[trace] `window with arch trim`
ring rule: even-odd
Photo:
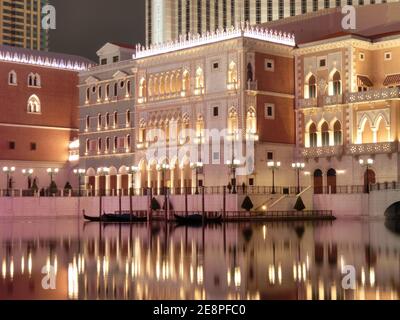
[[[341,95],[342,92],[341,87],[341,77],[339,72],[337,71],[336,71],[333,76],[332,79],[332,91],[333,95]]]
[[[33,113],[40,114],[41,112],[41,105],[40,100],[37,95],[33,95],[28,99],[27,108],[27,112],[29,113]]]
[[[337,145],[341,145],[342,143],[342,132],[341,123],[338,121],[337,120],[334,124],[334,144]]]
[[[17,85],[17,75],[15,71],[13,70],[9,72],[8,79],[8,84],[11,85]]]
[[[310,147],[317,147],[317,129],[315,124],[313,123],[312,123],[309,128],[309,143]]]
[[[40,87],[41,85],[41,80],[40,75],[36,73],[37,74],[30,73],[28,76],[28,86],[31,87]]]
[[[317,90],[316,79],[314,75],[313,76],[312,74],[308,80],[308,98],[316,98],[317,94]]]
[[[324,147],[329,146],[329,126],[327,122],[324,122],[321,127],[321,138],[322,146]]]

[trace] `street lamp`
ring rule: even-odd
[[[267,163],[268,168],[272,171],[272,194],[275,194],[275,170],[278,170],[281,166],[281,162],[279,162],[271,161]]]
[[[300,194],[300,173],[305,167],[305,163],[295,162],[297,163],[292,163],[292,168],[296,171],[297,175],[297,194]]]
[[[366,159],[368,160],[360,159],[359,161],[359,165],[360,163],[361,167],[365,167],[366,169],[366,186],[365,193],[370,193],[370,188],[369,171],[370,167],[374,164],[374,160],[370,158]]]
[[[237,193],[236,188],[236,171],[238,167],[239,167],[241,163],[240,160],[236,159],[232,159],[234,160],[229,160],[227,161],[227,165],[231,168],[232,176],[233,174],[232,185],[233,183],[232,189],[232,193],[235,194]]]
[[[86,173],[85,169],[75,169],[73,170],[74,174],[78,176],[78,196],[81,197],[81,185],[82,185],[81,181],[82,177],[86,176],[85,175],[85,171]]]
[[[7,179],[6,183],[7,188],[7,192],[6,196],[10,196],[9,189],[10,185],[9,183],[10,177],[15,171],[16,170],[15,167],[3,167],[3,171],[6,175],[6,179]]]
[[[128,168],[128,173],[131,174],[131,183],[130,194],[133,195],[135,181],[134,180],[134,176],[138,171],[139,173],[139,168],[136,166],[130,166],[132,167]]]
[[[48,174],[50,175],[51,183],[53,183],[53,177],[59,173],[59,169],[57,168],[48,168],[47,171]]]
[[[161,190],[159,191],[163,192],[160,194],[164,194],[165,190],[165,172],[171,167],[168,164],[164,163],[160,165],[157,165],[157,170],[161,172],[162,174],[162,183]]]
[[[197,163],[192,163],[191,162],[190,167],[195,170],[196,178],[196,183],[195,194],[199,194],[199,172],[202,167],[203,169],[203,163],[201,162],[195,162]]]
[[[22,169],[22,171],[21,171],[24,176],[27,177],[27,181],[28,189],[30,189],[32,187],[30,182],[34,171],[33,169]]]

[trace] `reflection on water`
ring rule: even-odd
[[[371,221],[347,220],[330,223],[233,224],[203,228],[194,228],[167,226],[162,223],[127,226],[110,225],[102,228],[97,224],[87,224],[74,220],[52,220],[14,221],[0,220],[0,299],[322,299],[398,299],[400,294],[400,236],[388,230],[382,220]],[[353,265],[356,270],[357,290],[343,290],[341,269],[345,265]],[[45,290],[42,286],[42,280],[51,269],[55,272],[56,290]]]

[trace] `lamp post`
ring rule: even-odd
[[[159,170],[161,172],[162,176],[162,183],[161,190],[159,191],[163,192],[160,194],[165,194],[165,172],[171,167],[168,164],[164,163],[162,164],[157,166],[157,170]]]
[[[133,195],[134,191],[134,187],[135,183],[134,175],[139,171],[139,168],[136,166],[131,166],[128,170],[128,172],[131,176],[131,180],[130,195]]]
[[[30,182],[34,171],[33,169],[22,169],[22,171],[21,171],[24,176],[27,177],[27,184],[29,190],[32,187]]]
[[[281,162],[279,162],[271,161],[267,163],[268,168],[272,171],[272,194],[275,194],[275,171],[279,169],[281,166]]]
[[[368,160],[360,159],[359,161],[359,165],[360,163],[361,167],[365,167],[366,169],[366,184],[365,193],[370,193],[370,186],[369,171],[370,167],[374,164],[374,160],[370,158],[366,159]]]
[[[229,160],[227,161],[227,165],[230,166],[233,178],[232,179],[232,193],[235,194],[237,193],[236,186],[236,172],[237,168],[241,165],[240,160],[236,159],[232,159],[234,160]]]
[[[203,163],[201,162],[195,162],[197,163],[192,163],[191,162],[190,167],[195,170],[196,179],[195,194],[199,194],[199,172],[202,167],[203,169]]]
[[[53,183],[54,179],[53,179],[55,175],[57,175],[59,173],[59,169],[57,168],[48,168],[47,171],[48,175],[49,173],[51,185]]]
[[[6,195],[7,197],[10,196],[9,187],[10,187],[9,183],[10,177],[15,171],[16,170],[15,167],[3,167],[3,171],[6,175],[6,188],[7,192]]]
[[[82,183],[81,181],[82,177],[86,176],[85,175],[85,171],[86,173],[85,169],[74,169],[74,174],[78,176],[78,196],[81,197],[81,187]]]
[[[296,171],[297,175],[297,194],[300,194],[301,190],[300,189],[300,173],[305,167],[305,163],[302,163],[298,162],[296,163],[292,163],[292,168]]]

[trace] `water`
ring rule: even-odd
[[[131,227],[110,225],[101,227],[97,224],[68,219],[64,220],[0,220],[0,299],[336,299],[398,299],[400,294],[400,236],[386,228],[383,220],[341,220],[325,223],[230,224],[205,228],[207,229],[167,226],[161,223],[135,225]],[[342,268],[345,264],[354,266],[356,273],[356,290],[343,290],[342,285]],[[49,269],[54,276],[54,283],[45,278]],[[43,285],[54,285],[55,289],[44,289]]]

